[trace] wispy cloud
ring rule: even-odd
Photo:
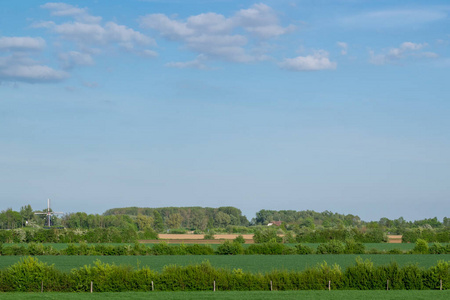
[[[429,45],[426,43],[421,43],[403,42],[399,47],[393,48],[388,49],[381,53],[377,54],[372,50],[369,51],[370,58],[369,62],[376,65],[393,64],[400,63],[398,62],[407,58],[436,58],[439,56],[433,52],[421,51]]]
[[[45,40],[39,37],[38,38],[28,37],[0,37],[0,51],[42,51],[46,44]]]
[[[292,31],[294,27],[292,25],[285,27],[281,26],[279,19],[275,11],[270,7],[264,4],[256,4],[249,8],[240,10],[230,17],[212,12],[191,16],[185,20],[178,20],[163,14],[152,14],[144,16],[140,19],[140,23],[143,28],[153,29],[166,39],[182,43],[187,48],[209,59],[217,59],[236,62],[249,62],[263,59],[264,56],[260,56],[247,52],[250,43],[250,39],[265,40],[277,37]]]
[[[0,57],[0,79],[7,81],[15,81],[33,83],[40,83],[60,81],[70,76],[67,72],[54,69],[30,58],[22,55],[11,54],[4,57]]]
[[[191,61],[183,62],[170,62],[165,65],[168,67],[183,69],[187,68],[200,69],[204,70],[208,68],[207,67],[204,62],[206,60],[205,59],[204,55],[199,55],[197,58]]]
[[[51,82],[63,80],[70,75],[66,72],[57,70],[44,64],[36,59],[45,47],[46,45],[45,41],[40,37],[24,37],[15,36],[11,37],[0,37],[0,79],[5,81],[14,82],[28,82],[32,83],[45,82]]]
[[[367,12],[351,16],[340,18],[339,21],[342,25],[348,26],[356,29],[372,27],[377,29],[381,28],[404,27],[438,21],[447,18],[448,14],[447,11],[439,7],[427,7],[422,9],[418,8],[414,9],[401,9],[383,10]]]
[[[341,55],[347,55],[348,48],[348,44],[344,42],[337,42],[337,46],[341,49]]]
[[[287,58],[282,62],[278,64],[280,68],[292,71],[312,71],[327,70],[331,70],[336,69],[337,63],[329,60],[329,56],[328,52],[322,50],[318,50],[314,54],[305,56],[300,56],[293,58]]]
[[[60,23],[49,21],[38,22],[33,25],[36,28],[45,28],[54,33],[63,40],[75,43],[76,48],[71,51],[58,54],[64,68],[69,69],[79,65],[92,65],[94,62],[94,56],[116,48],[144,57],[156,57],[156,52],[148,48],[156,45],[155,40],[148,36],[140,32],[126,26],[113,22],[103,22],[101,17],[91,15],[86,8],[82,8],[64,3],[48,3],[41,6],[44,9],[49,10],[51,15],[55,17],[68,18],[73,20]]]

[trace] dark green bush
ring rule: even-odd
[[[415,246],[413,250],[413,253],[424,254],[428,254],[429,252],[429,247],[427,241],[426,241],[422,239],[417,239]]]
[[[241,244],[245,244],[245,240],[243,236],[241,235],[240,235],[236,237],[233,241]]]
[[[244,252],[244,250],[242,244],[236,242],[226,241],[219,245],[216,251],[216,254],[221,255],[234,255],[243,254]]]
[[[319,254],[343,254],[345,251],[345,247],[343,243],[337,240],[332,240],[328,242],[321,244],[317,247],[316,253]]]
[[[429,253],[432,254],[444,254],[448,253],[446,247],[442,245],[439,243],[433,243],[429,248]]]
[[[253,244],[249,246],[249,247],[245,249],[245,254],[251,254],[272,255],[277,255],[296,254],[296,249],[292,247],[279,243],[274,240],[271,241],[263,244]]]
[[[345,248],[344,253],[349,254],[364,254],[365,252],[365,248],[364,244],[360,242],[356,242],[355,240],[346,240],[345,244]]]
[[[314,252],[314,251],[311,247],[300,244],[298,244],[294,247],[296,248],[296,253],[302,255],[313,254]]]

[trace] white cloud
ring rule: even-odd
[[[39,51],[43,49],[46,45],[45,41],[41,38],[23,37],[0,37],[0,51]]]
[[[264,4],[260,3],[261,4],[254,4],[251,8],[247,9],[243,9],[238,12],[232,19],[236,26],[240,26],[247,31],[252,33],[261,38],[266,39],[282,35],[291,31],[295,28],[293,25],[284,28],[278,24],[279,22],[278,17],[273,9],[268,6]]]
[[[0,57],[0,79],[7,81],[19,81],[33,83],[39,83],[60,81],[68,77],[70,75],[63,71],[59,71],[45,65],[43,65],[28,58],[19,57],[13,55],[5,57]]]
[[[344,42],[337,42],[338,47],[342,48],[341,49],[341,55],[347,55],[348,48],[348,44]]]
[[[370,63],[377,65],[391,64],[410,57],[421,58],[435,58],[439,56],[435,53],[431,52],[425,52],[419,51],[428,46],[428,44],[426,43],[419,44],[421,43],[403,42],[399,47],[395,48],[391,48],[387,50],[380,54],[377,54],[372,50],[369,51],[370,59]]]
[[[50,10],[52,16],[58,16],[62,17],[69,16],[73,18],[78,21],[90,23],[96,23],[100,22],[102,18],[100,17],[89,15],[86,8],[82,9],[65,3],[47,3],[41,6],[42,8]]]
[[[166,64],[167,67],[178,68],[182,69],[186,68],[203,69],[207,69],[206,65],[204,64],[205,58],[203,55],[199,55],[195,60],[184,62],[170,62]]]
[[[253,36],[259,39],[270,39],[286,33],[292,30],[294,26],[283,27],[279,24],[279,20],[276,14],[269,6],[262,4],[256,4],[248,9],[244,9],[239,11],[232,16],[228,18],[220,14],[210,12],[188,17],[186,20],[177,20],[162,14],[152,14],[144,16],[140,20],[141,27],[152,29],[158,32],[162,36],[170,40],[181,42],[186,48],[210,59],[218,59],[236,62],[248,62],[265,59],[263,55],[248,54],[246,49],[251,46],[249,38]],[[248,33],[249,37],[242,34],[234,32],[236,30]]]
[[[337,63],[329,61],[328,55],[326,51],[321,50],[316,52],[312,55],[304,56],[297,56],[299,57],[285,59],[283,62],[279,63],[280,68],[292,71],[310,71],[327,70],[331,70],[336,69]]]
[[[354,28],[373,28],[378,29],[382,28],[405,27],[416,25],[424,24],[441,20],[447,18],[447,12],[439,7],[428,7],[430,8],[416,9],[400,9],[376,11],[368,12],[343,18],[340,19],[341,24]]]
[[[3,52],[0,58],[0,80],[12,82],[17,82],[17,81],[34,83],[41,82],[50,82],[63,80],[69,76],[66,72],[57,70],[43,64],[31,58],[38,55],[45,47],[46,43],[42,38],[22,37],[0,37],[0,52]]]
[[[83,53],[75,51],[69,51],[71,52],[64,53],[60,53],[59,56],[59,60],[61,61],[63,68],[68,69],[70,69],[76,66],[83,65],[85,66],[94,64],[94,61],[91,55],[87,53]]]
[[[114,51],[118,49],[126,51],[130,53],[144,57],[153,57],[158,56],[156,52],[147,48],[156,45],[155,40],[144,34],[129,27],[113,22],[102,22],[102,17],[93,16],[89,14],[87,9],[64,3],[48,3],[41,6],[43,8],[49,10],[51,15],[63,18],[63,22],[59,23],[52,21],[45,21],[34,24],[34,28],[45,28],[54,33],[63,40],[73,42],[74,44],[63,43],[65,49],[72,46],[71,50],[60,53],[58,57],[63,67],[68,70],[81,65],[93,65],[95,56],[110,51]]]

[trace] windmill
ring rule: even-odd
[[[50,227],[51,225],[51,216],[55,214],[63,214],[63,212],[54,212],[50,210],[50,199],[48,199],[48,205],[47,212],[36,212],[33,214],[38,215],[47,215],[47,226]]]

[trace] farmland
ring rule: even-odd
[[[106,263],[114,263],[117,265],[129,265],[135,267],[142,267],[147,266],[156,271],[161,271],[164,266],[172,264],[183,266],[194,264],[198,264],[204,261],[209,261],[211,265],[218,268],[237,269],[254,273],[263,272],[268,272],[275,269],[284,270],[301,271],[308,267],[312,267],[325,261],[329,265],[337,264],[342,268],[353,265],[358,256],[364,259],[369,259],[376,265],[388,264],[394,261],[401,266],[409,264],[418,264],[418,266],[426,268],[436,264],[440,260],[450,261],[450,254],[438,255],[426,255],[422,254],[402,255],[373,255],[369,254],[361,255],[345,254],[347,255],[235,255],[226,256],[216,255],[152,256],[39,256],[39,260],[50,264],[54,264],[57,269],[65,271],[91,264],[97,260]],[[0,263],[0,269],[4,269],[20,260],[21,256],[2,256]]]
[[[43,299],[73,300],[84,299],[102,299],[107,298],[112,300],[117,299],[134,299],[138,300],[151,298],[155,300],[169,300],[202,299],[234,300],[247,299],[259,299],[263,300],[276,299],[317,299],[321,300],[340,299],[361,299],[372,300],[385,299],[389,300],[406,299],[429,299],[442,300],[450,298],[450,291],[407,291],[403,290],[389,291],[360,291],[350,290],[348,291],[285,291],[279,292],[275,291],[271,292],[247,292],[243,291],[237,292],[154,292],[150,294],[150,292],[133,292],[111,293],[8,293],[2,293],[2,299],[7,300],[13,300],[22,299],[26,300]]]

